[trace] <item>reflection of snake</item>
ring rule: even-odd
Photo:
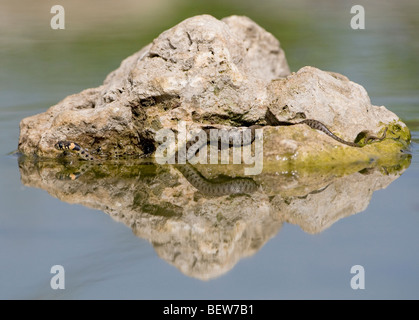
[[[249,178],[231,178],[227,177],[223,180],[218,179],[214,180],[210,180],[203,177],[201,173],[191,165],[189,163],[182,165],[176,165],[176,167],[184,176],[189,182],[193,186],[201,192],[202,194],[210,196],[220,196],[234,194],[247,194],[252,193],[259,187],[254,180]],[[60,150],[69,150],[75,152],[84,159],[86,158],[92,160],[91,156],[82,148],[78,144],[66,141],[60,141],[54,146]],[[76,180],[81,176],[82,172],[79,171],[75,172],[61,172],[56,175],[57,179],[62,180]]]
[[[192,185],[197,189],[203,194],[211,196],[218,196],[234,194],[247,194],[252,193],[257,190],[258,186],[256,182],[252,179],[248,178],[229,178],[224,181],[209,180],[202,176],[194,167],[189,164],[182,165],[176,165],[176,167],[184,176],[189,182]]]

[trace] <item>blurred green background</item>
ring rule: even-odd
[[[238,0],[215,0],[211,1],[167,0],[143,1],[124,0],[119,2],[98,0],[83,1],[77,0],[59,2],[65,7],[66,30],[54,30],[50,29],[51,8],[57,1],[36,2],[27,0],[14,1],[4,0],[0,3],[1,19],[0,50],[1,64],[0,87],[3,107],[24,104],[34,105],[42,102],[44,109],[70,94],[80,91],[85,88],[98,86],[109,72],[118,67],[121,60],[150,42],[162,32],[188,17],[205,13],[220,18],[234,14],[248,16],[280,40],[292,71],[296,71],[303,66],[308,65],[345,74],[352,80],[365,86],[375,104],[388,103],[388,107],[404,118],[409,118],[417,111],[399,105],[400,100],[394,102],[395,96],[404,96],[403,102],[409,104],[412,92],[418,92],[419,55],[418,26],[419,1],[345,1],[327,0],[313,1],[303,0],[291,1],[269,0],[256,1]],[[351,7],[356,4],[364,5],[366,15],[366,30],[354,30],[350,29]]]

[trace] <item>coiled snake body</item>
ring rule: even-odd
[[[229,146],[236,146],[236,141],[240,146],[251,144],[255,139],[255,130],[264,127],[260,125],[253,125],[249,127],[233,127],[228,130],[224,130],[223,134],[227,134],[227,140],[225,140],[221,137],[221,141],[229,141]],[[283,121],[284,122],[279,121],[274,117],[270,117],[270,125],[277,126],[288,126],[292,125],[305,124],[314,129],[321,131],[337,141],[348,146],[359,148],[363,146],[357,143],[344,140],[338,137],[321,122],[313,119],[306,119],[296,123]],[[212,142],[218,143],[220,136],[216,135],[215,139],[211,134],[211,129],[217,129],[211,126],[207,126],[202,129],[201,133],[205,133],[206,140],[203,140],[203,144],[198,144],[191,140],[187,142],[186,149],[183,149],[183,153],[179,152],[175,152],[175,158],[177,161],[180,157],[189,161],[205,144]],[[97,160],[87,150],[83,148],[77,143],[70,141],[58,141],[55,145],[56,150],[70,151],[75,152],[82,160]],[[373,135],[366,131],[365,132],[365,143],[367,143],[371,140],[380,141],[386,137],[387,127],[380,138]],[[248,134],[246,136],[246,130]]]

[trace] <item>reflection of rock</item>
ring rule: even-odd
[[[253,181],[258,187],[250,194],[208,195],[200,192],[188,182],[188,170],[179,170],[172,166],[120,162],[95,165],[85,162],[67,164],[52,162],[41,162],[35,163],[21,159],[19,164],[23,184],[44,189],[61,200],[71,203],[79,203],[89,207],[101,210],[130,227],[136,235],[150,241],[159,255],[187,275],[202,279],[210,279],[221,275],[229,270],[242,258],[254,254],[272,237],[278,232],[284,222],[300,225],[303,230],[312,233],[323,231],[339,219],[356,213],[365,209],[374,191],[385,187],[400,175],[411,160],[404,158],[388,167],[364,169],[355,166],[352,173],[337,178],[335,171],[306,173],[303,168],[282,174],[264,172]],[[202,170],[206,180],[216,183],[214,177]],[[217,171],[217,166],[211,165],[211,171]]]
[[[326,184],[321,190],[311,192],[303,196],[291,197],[283,197],[280,195],[275,196],[270,203],[280,212],[286,212],[285,217],[285,222],[299,225],[305,232],[312,233],[318,233],[323,231],[328,228],[337,221],[345,217],[364,211],[367,207],[374,191],[386,188],[398,176],[392,175],[385,175],[379,170],[374,170],[369,174],[365,175],[358,172],[348,176],[333,180],[330,184]]]
[[[222,275],[232,268],[242,258],[254,254],[272,237],[278,232],[282,224],[280,216],[273,211],[266,196],[259,194],[251,196],[242,196],[215,198],[204,198],[192,199],[183,206],[182,216],[171,219],[163,219],[142,214],[138,215],[132,227],[136,235],[150,240],[160,257],[179,268],[182,272],[190,276],[202,279],[209,279]],[[162,197],[168,201],[177,203],[177,196],[173,196],[171,190],[164,190]],[[178,187],[183,189],[184,185]]]
[[[371,153],[371,148],[353,148],[342,145],[325,134],[309,129],[306,125],[266,128],[264,151],[270,158],[292,156],[296,162],[322,163],[379,156],[384,153],[397,153],[410,139],[409,130],[395,114],[385,108],[372,105],[364,88],[350,81],[344,76],[307,66],[290,75],[284,52],[274,37],[248,18],[234,16],[219,20],[205,14],[187,19],[159,35],[153,42],[123,61],[118,69],[110,73],[100,87],[86,90],[68,97],[44,113],[23,119],[20,125],[19,151],[27,155],[50,157],[58,156],[53,144],[60,140],[74,141],[107,159],[140,155],[152,153],[159,143],[155,138],[155,133],[161,128],[176,129],[180,120],[185,121],[188,130],[195,130],[205,124],[235,126],[264,125],[270,124],[266,116],[268,108],[276,118],[282,121],[298,121],[304,118],[311,118],[321,121],[338,135],[351,142],[364,130],[370,130],[376,135],[383,133],[385,125],[389,127],[387,140],[374,145],[383,146]]]

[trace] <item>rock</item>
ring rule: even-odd
[[[84,146],[94,150],[100,147],[104,156],[111,157],[116,154],[143,154],[154,150],[153,138],[155,131],[163,127],[170,128],[175,126],[179,120],[201,123],[210,120],[241,125],[243,116],[247,121],[256,121],[264,116],[267,94],[266,88],[272,79],[283,77],[289,74],[289,70],[284,53],[276,39],[248,18],[233,16],[220,21],[208,15],[203,15],[188,19],[164,32],[149,45],[123,61],[120,67],[108,76],[101,87],[87,90],[69,97],[49,109],[46,113],[23,119],[20,126],[21,132],[18,149],[24,154],[51,157],[57,154],[53,147],[56,140],[67,140],[76,141]]]
[[[291,119],[315,119],[322,122],[330,128],[339,136],[345,140],[353,142],[359,133],[366,129],[376,133],[386,124],[397,122],[404,127],[406,127],[395,114],[384,107],[373,106],[366,91],[362,86],[351,81],[346,77],[336,73],[323,71],[316,68],[307,66],[292,74],[285,79],[272,81],[269,88],[270,99],[271,103],[270,110],[280,121],[287,121]]]
[[[337,135],[352,142],[366,129],[377,135],[384,132],[384,127],[388,127],[386,147],[369,154],[355,148],[345,146],[326,135],[304,126],[267,127],[264,137],[264,154],[274,159],[280,157],[305,162],[312,156],[323,164],[349,158],[378,156],[384,153],[398,152],[411,140],[409,131],[396,115],[385,108],[372,105],[364,88],[350,81],[344,76],[310,67],[304,67],[296,73],[290,74],[284,52],[274,37],[248,18],[235,16],[219,20],[206,14],[187,19],[158,36],[153,42],[123,61],[118,69],[110,73],[100,87],[86,90],[68,97],[45,112],[22,120],[20,126],[19,151],[26,155],[53,158],[63,153],[54,149],[54,144],[60,140],[74,141],[105,159],[109,159],[132,156],[136,158],[153,153],[159,144],[155,139],[156,132],[164,127],[175,131],[180,120],[185,121],[188,129],[195,130],[206,124],[229,126],[248,126],[252,124],[270,124],[266,117],[268,109],[279,121],[298,121],[305,117],[321,121]],[[327,157],[320,157],[323,150],[328,150]]]

